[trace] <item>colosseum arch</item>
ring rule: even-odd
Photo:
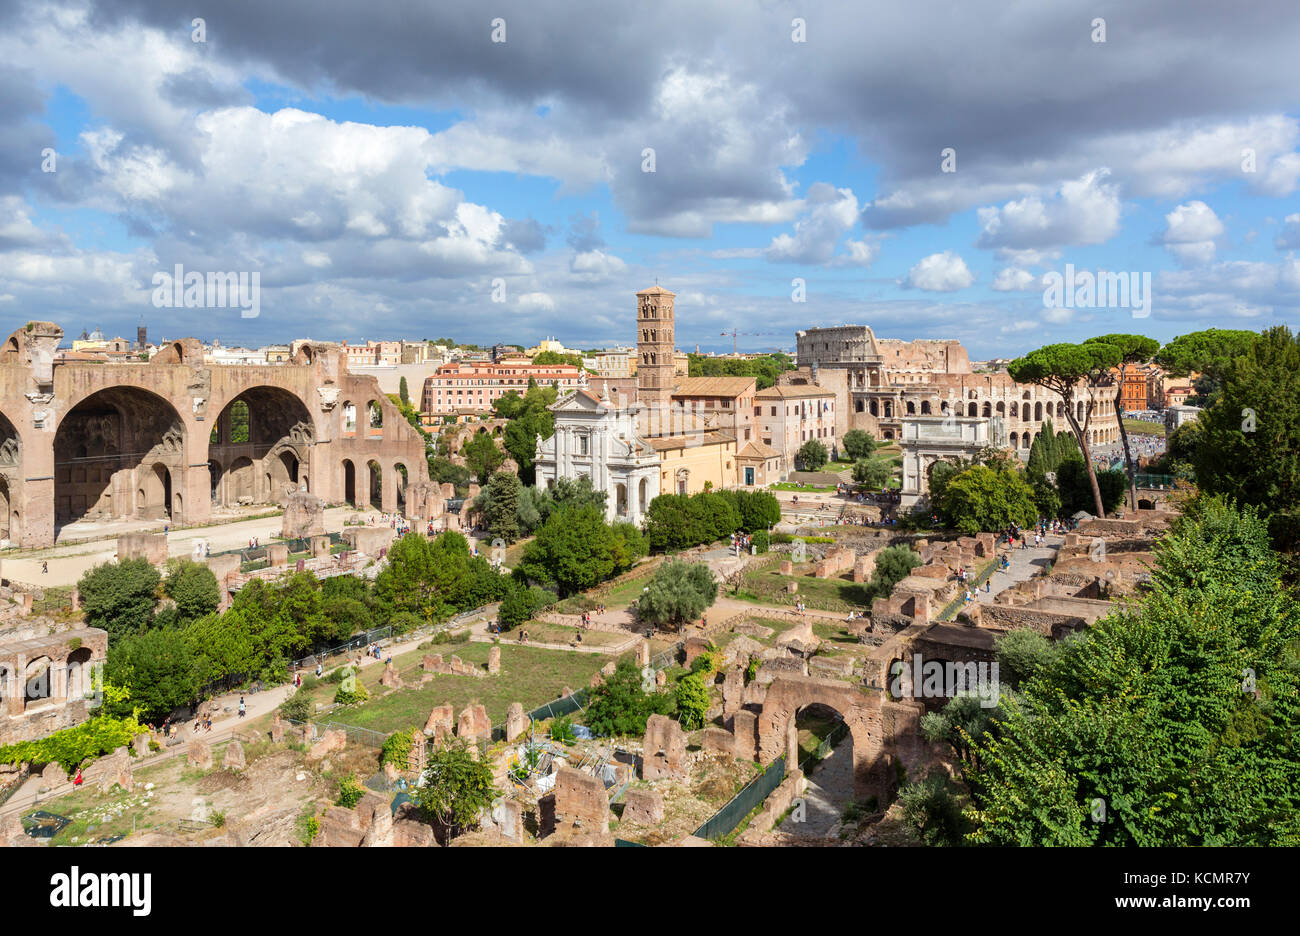
[[[293,393],[278,387],[256,386],[244,390],[224,406],[217,418],[208,441],[208,461],[218,472],[212,486],[215,504],[229,507],[244,503],[278,503],[290,484],[296,487],[308,482],[309,456],[315,433],[311,415],[303,401]]]
[[[92,393],[73,406],[59,421],[54,440],[54,500],[56,529],[83,519],[168,519],[183,522],[174,494],[184,491],[189,467],[184,456],[186,432],[182,418],[169,401],[150,391],[130,386],[114,386]]]

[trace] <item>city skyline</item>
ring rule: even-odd
[[[337,341],[398,334],[491,344],[524,331],[597,346],[627,343],[626,295],[658,280],[680,295],[680,346],[725,351],[734,328],[742,351],[783,346],[800,327],[867,324],[883,337],[960,339],[976,357],[1010,356],[1046,342],[1134,328],[1162,340],[1209,325],[1295,325],[1300,307],[1300,158],[1290,43],[1300,29],[1300,10],[1261,3],[1247,16],[1209,4],[1149,3],[1138,17],[1117,3],[1067,3],[1028,16],[973,2],[937,21],[914,10],[851,18],[828,4],[777,5],[757,16],[733,17],[724,4],[665,5],[632,14],[631,29],[581,1],[542,12],[512,1],[490,15],[467,6],[374,14],[328,4],[232,4],[182,15],[160,3],[75,0],[53,5],[16,4],[4,13],[0,173],[0,312],[13,321],[42,319],[126,334],[144,314],[154,332],[257,345],[299,335]],[[175,268],[260,275],[260,314],[234,308],[157,308],[153,278]],[[1068,268],[1149,276],[1149,313],[1045,303],[1044,275]]]

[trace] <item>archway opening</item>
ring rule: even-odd
[[[165,519],[172,513],[172,490],[182,491],[188,467],[184,456],[185,434],[184,423],[171,403],[154,393],[134,387],[111,387],[90,395],[70,409],[59,423],[54,442],[55,530],[80,520],[137,519]]]
[[[367,464],[370,479],[369,502],[370,506],[379,510],[383,510],[382,485],[382,471],[378,462],[373,460]]]
[[[243,391],[223,408],[209,438],[209,461],[230,466],[213,486],[214,503],[227,507],[260,503],[279,503],[290,485],[297,486],[314,439],[312,419],[306,406],[294,393],[278,388],[260,385]]]
[[[800,765],[804,770],[811,795],[804,795],[804,815],[788,817],[780,826],[782,830],[805,836],[820,837],[828,834],[840,820],[845,808],[855,800],[855,773],[852,735],[841,713],[830,705],[814,702],[799,708],[793,717],[799,765],[791,765],[787,754],[787,772]]]
[[[343,463],[344,499],[347,504],[354,507],[357,507],[356,490],[356,472],[355,467],[351,460],[344,459]]]

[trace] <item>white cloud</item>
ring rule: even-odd
[[[572,272],[583,277],[589,281],[598,280],[609,280],[626,272],[627,265],[622,259],[599,249],[574,254],[570,267]]]
[[[905,288],[916,288],[924,291],[939,292],[951,292],[967,287],[973,283],[975,278],[961,257],[949,250],[925,257],[912,268],[905,280],[900,283]]]
[[[1166,216],[1167,227],[1161,242],[1185,265],[1202,265],[1212,262],[1215,256],[1217,240],[1224,235],[1224,226],[1213,210],[1203,201],[1195,200],[1178,206]]]
[[[981,247],[1005,247],[1015,249],[1034,249],[1065,245],[1100,244],[1118,233],[1121,205],[1117,185],[1104,183],[1110,171],[1102,168],[1062,184],[1055,194],[1047,198],[1033,195],[1007,203],[1000,208],[988,207],[979,209],[978,215],[982,231],[976,243]]]
[[[1039,282],[1040,278],[1025,270],[1014,268],[1005,268],[999,271],[991,285],[992,289],[998,291],[1024,291],[1034,288]]]
[[[851,240],[845,244],[846,253],[835,255],[839,240],[857,224],[859,212],[858,201],[851,189],[834,187],[820,182],[811,186],[804,201],[805,209],[795,223],[793,235],[783,233],[774,238],[765,253],[769,261],[824,265],[868,266],[874,261],[879,249],[877,244]]]

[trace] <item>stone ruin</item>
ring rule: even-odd
[[[432,709],[424,727],[424,734],[439,742],[452,735],[455,725],[455,716],[453,707],[449,704],[445,704]]]
[[[435,674],[447,675],[449,674],[478,677],[484,677],[489,674],[478,666],[464,662],[457,656],[453,655],[445,660],[441,654],[426,654],[422,659],[422,669],[425,675],[422,682],[428,681]]]
[[[515,701],[509,707],[506,719],[505,730],[505,740],[510,743],[527,732],[529,725],[529,719],[525,714],[521,703]]]
[[[329,729],[324,734],[311,748],[307,756],[308,760],[319,760],[331,754],[345,749],[347,737],[345,731],[341,729]]]
[[[679,723],[663,715],[656,714],[649,717],[643,743],[642,778],[648,780],[666,778],[684,781],[688,780],[686,765],[686,736]]]
[[[625,795],[623,812],[621,818],[622,824],[645,825],[653,825],[663,821],[665,813],[662,792],[642,789],[629,789]]]
[[[403,681],[391,661],[385,664],[380,680],[381,685],[388,688],[401,688],[403,685]]]
[[[233,739],[226,747],[222,763],[223,768],[239,771],[244,770],[247,766],[244,748],[242,744],[238,739]]]
[[[325,502],[317,496],[296,487],[291,487],[282,501],[283,510],[281,535],[286,539],[295,539],[306,538],[325,534],[324,517]]]
[[[187,766],[195,767],[201,770],[211,769],[213,761],[211,746],[205,739],[195,738],[188,741],[186,754]]]
[[[554,823],[556,832],[568,828],[604,834],[609,833],[609,808],[608,795],[603,782],[600,778],[568,766],[561,766],[557,772],[554,793]]]
[[[469,705],[461,712],[457,722],[456,731],[457,737],[466,740],[473,747],[481,740],[490,742],[492,727],[483,705]]]

